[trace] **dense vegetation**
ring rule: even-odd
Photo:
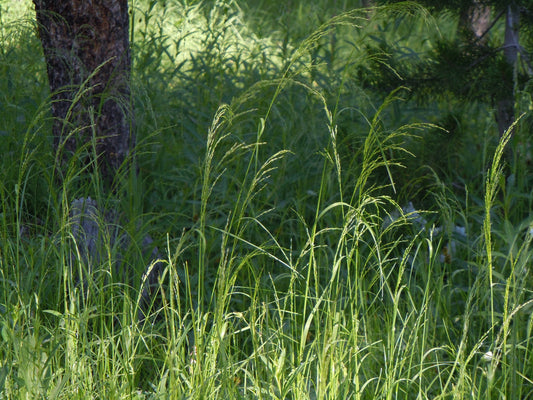
[[[412,398],[531,398],[533,390],[531,239],[533,232],[529,139],[531,100],[527,85],[517,93],[515,134],[499,136],[491,105],[479,97],[459,98],[454,95],[416,97],[406,87],[385,87],[375,80],[374,68],[392,67],[390,55],[374,50],[391,42],[408,59],[431,53],[440,37],[454,34],[458,20],[448,13],[433,15],[412,2],[370,10],[350,9],[353,2],[332,0],[308,1],[143,1],[131,1],[134,106],[138,173],[123,170],[121,196],[102,193],[95,174],[71,163],[60,186],[56,177],[57,158],[52,149],[49,91],[30,1],[0,0],[0,398],[130,399],[189,398],[369,399]],[[98,263],[88,266],[82,257],[72,260],[74,246],[69,206],[75,198],[89,197],[120,208],[127,245],[108,242]],[[154,238],[166,265],[148,317],[139,322],[140,290],[149,259],[140,245],[147,234]]]

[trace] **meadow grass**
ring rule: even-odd
[[[147,2],[132,3],[134,71],[132,78],[136,116],[138,175],[122,170],[120,198],[101,192],[98,175],[73,163],[66,166],[62,185],[57,184],[44,65],[30,23],[3,25],[0,92],[2,102],[0,200],[0,398],[211,399],[445,399],[529,398],[532,390],[531,243],[530,193],[522,159],[506,166],[505,149],[514,143],[508,135],[498,143],[489,135],[497,130],[483,115],[462,126],[470,136],[458,139],[454,157],[429,166],[423,164],[435,135],[443,135],[433,123],[445,114],[437,103],[417,110],[398,89],[381,98],[358,83],[353,66],[366,65],[365,44],[381,34],[396,35],[384,10],[376,10],[369,21],[367,12],[355,11],[340,15],[346,2],[292,2],[285,15],[269,2]],[[126,246],[104,237],[97,259],[79,255],[69,209],[74,199],[90,196],[103,208],[117,208],[122,216],[116,226]],[[141,321],[143,274],[158,261],[162,267],[157,288]],[[438,25],[415,7],[406,14],[415,30]],[[155,239],[161,258],[153,261],[143,250],[142,241],[148,233]],[[454,159],[472,169],[462,174],[453,172]],[[489,116],[488,108],[475,103],[467,108]],[[91,153],[90,144],[79,152]]]

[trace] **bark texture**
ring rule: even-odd
[[[472,5],[461,10],[460,15],[458,30],[461,37],[470,42],[477,41],[481,42],[478,44],[485,44],[487,37],[484,35],[489,27],[490,23],[491,10],[489,6],[482,3],[481,0],[474,0]]]
[[[65,162],[77,154],[88,154],[79,161],[85,164],[92,161],[92,154],[78,150],[85,145],[90,152],[95,142],[99,169],[107,187],[111,188],[117,171],[127,158],[136,143],[130,128],[133,121],[133,111],[130,105],[130,82],[131,63],[129,47],[129,20],[127,0],[34,0],[39,34],[44,52],[52,98],[53,132],[55,146]],[[79,276],[78,280],[84,289],[92,278],[92,267],[108,261],[108,247],[117,249],[114,261],[116,272],[131,275],[121,256],[132,245],[120,228],[122,222],[117,211],[100,210],[96,201],[89,198],[81,198],[73,201],[70,207],[70,222],[75,246],[72,250],[70,260],[72,268],[78,261],[87,266],[87,276]],[[145,253],[151,252],[150,256],[153,261],[143,277],[141,303],[139,307],[139,319],[144,319],[147,315],[158,287],[158,280],[163,268],[157,248],[153,248],[151,238],[147,235],[141,243]]]
[[[514,123],[514,75],[520,47],[519,42],[519,22],[520,12],[515,3],[508,6],[506,14],[504,48],[504,56],[508,66],[509,73],[503,77],[504,92],[501,97],[497,100],[497,119],[500,136]]]
[[[115,173],[126,158],[130,148],[134,147],[134,139],[130,132],[130,123],[131,119],[129,79],[130,75],[129,28],[128,7],[127,0],[34,0],[39,33],[44,52],[52,98],[52,112],[54,119],[53,132],[55,148],[63,152],[63,159],[68,159],[82,146],[95,140],[100,169],[105,182],[111,183]]]

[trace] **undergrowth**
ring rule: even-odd
[[[353,399],[529,398],[533,387],[532,376],[530,248],[533,222],[526,214],[531,202],[522,165],[506,162],[505,149],[515,146],[509,137],[483,140],[496,130],[480,116],[477,151],[454,149],[457,157],[472,167],[473,183],[449,168],[454,159],[427,165],[428,135],[448,134],[434,123],[450,117],[435,105],[419,111],[406,100],[402,87],[382,98],[365,90],[354,77],[355,67],[370,61],[359,51],[386,17],[388,10],[360,11],[325,15],[326,1],[316,2],[316,15],[300,4],[286,10],[300,23],[291,29],[285,15],[275,19],[265,3],[252,17],[253,1],[243,8],[236,1],[188,2],[136,2],[132,3],[133,89],[136,115],[138,174],[124,171],[120,198],[98,191],[98,176],[70,164],[62,186],[57,186],[45,70],[30,23],[14,22],[2,26],[0,101],[2,105],[0,195],[0,398],[154,398]],[[102,207],[119,209],[121,244],[104,238],[97,258],[78,255],[71,215],[72,200],[90,196]],[[143,279],[157,261],[162,266],[158,285],[141,320]],[[161,258],[153,261],[142,247],[147,234],[153,237]],[[423,27],[431,26],[422,10],[410,9]],[[317,24],[311,30],[302,14]],[[18,69],[21,60],[33,73]],[[471,106],[481,113],[488,111],[479,104]]]

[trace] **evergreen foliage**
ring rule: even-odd
[[[428,8],[434,15],[451,14],[457,26],[455,34],[441,35],[437,38],[428,38],[431,42],[426,49],[407,55],[406,49],[401,47],[401,43],[379,42],[367,49],[376,62],[359,71],[359,75],[369,84],[386,92],[395,87],[404,86],[411,89],[411,95],[421,103],[426,103],[434,99],[448,100],[452,98],[465,102],[474,101],[481,101],[497,109],[503,107],[501,101],[513,103],[518,92],[531,90],[529,85],[533,72],[531,61],[531,30],[533,26],[531,0],[514,1],[452,0],[437,1],[431,0],[421,0],[416,3]],[[519,42],[508,36],[508,31],[516,28],[516,38]],[[395,0],[381,0],[381,4],[400,3]],[[503,126],[507,129],[512,122],[512,114],[510,119]],[[515,114],[511,103],[509,113]],[[409,15],[402,15],[403,20],[409,19]],[[519,54],[518,62],[513,60]],[[510,56],[509,51],[516,53]],[[504,132],[500,128],[500,136]]]

